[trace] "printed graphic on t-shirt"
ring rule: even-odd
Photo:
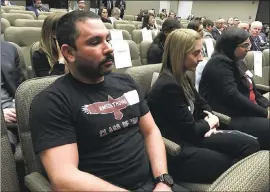
[[[106,136],[112,133],[128,127],[134,125],[136,125],[137,124],[139,119],[138,117],[135,117],[128,120],[125,120],[119,123],[117,123],[111,126],[106,129],[103,129],[99,131],[99,136],[102,137]]]
[[[139,98],[137,90],[132,90],[115,99],[108,95],[108,101],[98,102],[96,102],[92,104],[87,104],[83,106],[82,107],[82,111],[87,114],[93,115],[102,114],[106,114],[113,113],[116,120],[121,120],[123,117],[123,113],[120,111],[130,106],[139,103]]]

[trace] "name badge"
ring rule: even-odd
[[[189,105],[188,107],[189,111],[191,111],[191,107]]]
[[[253,76],[253,75],[248,69],[245,73],[248,77],[252,78]]]

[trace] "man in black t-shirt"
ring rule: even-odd
[[[35,152],[39,153],[43,165],[55,190],[62,191],[115,191],[138,190],[151,191],[155,190],[164,191],[185,191],[187,190],[175,184],[167,172],[167,164],[164,144],[160,133],[143,99],[140,95],[138,88],[132,79],[126,75],[111,73],[113,62],[113,51],[109,43],[110,36],[108,31],[98,16],[92,12],[82,11],[73,11],[63,16],[58,23],[56,35],[63,55],[67,62],[70,73],[58,79],[50,86],[37,95],[32,102],[30,114],[30,125]]]

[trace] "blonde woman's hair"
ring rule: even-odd
[[[57,23],[60,18],[63,14],[59,13],[54,13],[56,14],[51,14],[45,18],[42,28],[41,33],[40,45],[40,49],[45,53],[51,68],[52,68],[55,63],[58,62],[58,53],[55,36]]]
[[[194,101],[195,98],[194,93],[192,89],[185,73],[186,70],[184,64],[187,56],[194,48],[196,44],[196,41],[201,39],[201,37],[199,33],[191,29],[176,29],[170,33],[166,39],[164,47],[163,59],[162,61],[163,65],[162,66],[161,73],[169,73],[174,77],[178,84],[182,87],[185,94],[186,99],[190,100],[190,99]]]

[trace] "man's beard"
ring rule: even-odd
[[[99,78],[108,74],[111,73],[111,70],[107,70],[103,68],[104,64],[111,61],[114,65],[114,58],[112,54],[108,54],[105,59],[100,62],[99,62],[98,66],[93,60],[86,60],[80,57],[77,57],[75,61],[75,65],[77,70],[79,73],[79,74],[88,79],[93,80]]]

